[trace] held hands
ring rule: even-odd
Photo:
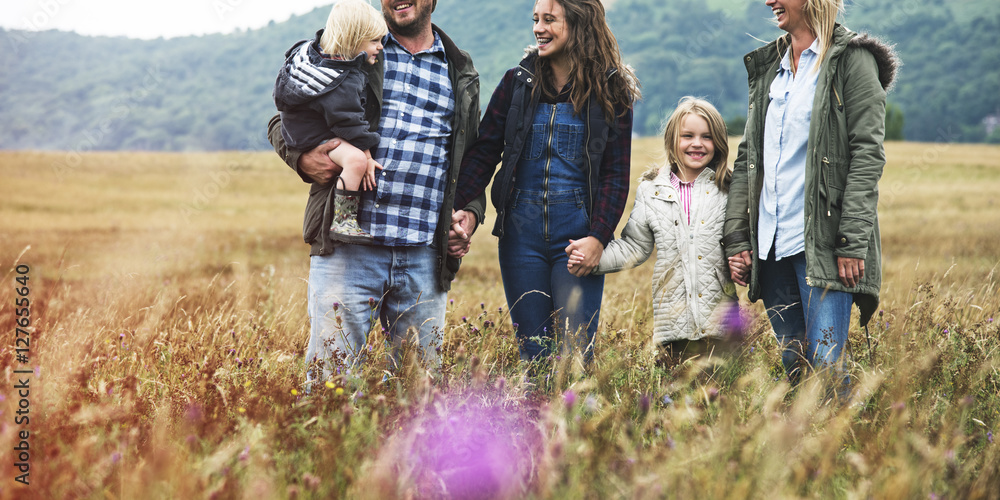
[[[749,251],[744,251],[728,258],[732,281],[737,284],[743,286],[747,286],[747,281],[750,275],[752,263],[752,253]]]
[[[342,171],[341,167],[332,161],[329,156],[329,152],[341,145],[342,141],[335,138],[301,155],[298,161],[298,167],[301,172],[315,182],[321,184],[327,184]]]
[[[570,244],[566,248],[566,253],[569,259],[567,265],[567,270],[575,276],[582,277],[590,274],[599,264],[604,248],[598,239],[592,236],[588,236],[579,240],[569,240]]]
[[[837,257],[838,269],[840,281],[846,286],[852,288],[857,286],[860,281],[864,276],[864,260],[860,259],[844,257]],[[745,251],[728,258],[732,281],[737,284],[743,286],[747,286],[747,280],[750,274],[752,262],[750,251]]]
[[[468,253],[471,247],[471,238],[477,224],[477,218],[473,213],[464,210],[454,211],[453,209],[452,222],[449,232],[448,251],[449,256],[457,258],[462,258]]]

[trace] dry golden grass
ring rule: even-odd
[[[30,487],[14,482],[17,468],[7,467],[0,498],[303,498],[352,497],[473,498],[760,498],[946,497],[1000,498],[1000,452],[992,437],[1000,421],[1000,345],[997,265],[1000,257],[1000,146],[890,143],[880,207],[884,262],[883,305],[871,328],[871,350],[862,331],[852,331],[853,371],[859,393],[849,406],[829,405],[814,380],[792,393],[782,381],[776,345],[759,317],[752,324],[742,351],[729,360],[694,360],[672,369],[657,368],[646,344],[651,328],[650,265],[608,277],[597,360],[586,375],[566,359],[532,380],[520,373],[496,260],[496,240],[482,228],[452,290],[442,370],[429,376],[410,363],[383,383],[383,366],[374,363],[352,378],[339,377],[310,397],[292,393],[301,383],[308,324],[304,304],[309,251],[299,236],[307,186],[271,153],[158,154],[0,152],[0,276],[1,368],[0,457],[14,458],[20,430],[30,430]],[[15,340],[17,265],[30,265],[31,340],[28,364],[17,362]],[[663,159],[657,138],[634,143],[633,178]],[[18,373],[30,368],[30,425],[16,425]],[[478,469],[477,454],[493,458]]]

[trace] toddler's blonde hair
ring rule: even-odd
[[[363,49],[364,42],[385,36],[389,32],[383,14],[377,10],[364,0],[341,0],[332,6],[325,28],[320,40],[320,48],[325,54],[349,60],[355,58]]]

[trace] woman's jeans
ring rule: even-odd
[[[782,348],[782,362],[789,380],[793,385],[798,383],[804,371],[811,367],[817,370],[828,369],[834,380],[838,396],[847,396],[849,378],[844,368],[845,356],[853,297],[850,293],[814,287],[806,284],[806,261],[803,253],[776,261],[772,255],[760,262],[759,278],[761,287],[761,295],[777,339]]]
[[[548,192],[548,217],[543,213],[542,192],[515,190],[505,223],[504,235],[499,242],[499,259],[506,298],[519,343],[521,359],[529,361],[549,356],[555,332],[565,333],[570,347],[583,352],[585,361],[589,361],[592,354],[592,343],[598,324],[604,281],[603,275],[576,277],[567,270],[568,257],[564,251],[570,240],[585,237],[590,229],[582,190]]]

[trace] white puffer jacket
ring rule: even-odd
[[[634,206],[621,238],[612,241],[605,249],[595,274],[604,274],[638,266],[647,260],[655,247],[657,255],[652,282],[654,317],[653,341],[657,344],[678,340],[694,340],[722,336],[722,320],[736,301],[735,287],[729,276],[728,265],[720,244],[728,195],[716,188],[714,171],[705,168],[695,181],[689,226],[675,188],[670,183],[670,171],[663,167],[659,173],[653,171],[645,175],[638,188]]]

